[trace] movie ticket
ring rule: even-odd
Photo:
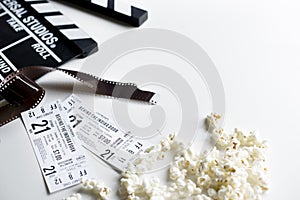
[[[86,157],[80,141],[71,129],[65,110],[61,106],[60,101],[55,102],[50,104],[40,106],[22,113],[22,118],[39,164],[50,193],[55,192],[74,185],[80,183],[81,178],[88,174]]]
[[[143,152],[152,145],[152,144],[143,140],[139,140],[131,134],[122,130],[108,118],[102,114],[97,112],[97,113],[92,111],[86,107],[79,97],[72,95],[63,102],[64,109],[65,108],[69,116],[69,119],[75,132],[83,144],[84,147],[95,154],[104,161],[108,164],[117,169],[121,171],[124,171],[128,165],[128,163],[133,161],[139,153]]]

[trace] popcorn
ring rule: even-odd
[[[219,119],[221,118],[221,115],[214,113],[210,114],[212,115],[208,115],[205,121],[206,125],[208,131],[211,132],[217,128]]]
[[[83,178],[81,181],[81,183],[84,189],[91,191],[97,196],[97,200],[104,200],[108,199],[109,193],[110,193],[110,189],[104,185],[104,183],[95,179],[91,179]]]
[[[198,154],[189,149],[184,148],[184,145],[172,139],[163,139],[160,144],[149,149],[148,153],[156,152],[156,157],[152,157],[152,163],[157,160],[163,158],[162,154],[167,151],[176,149],[180,149],[170,166],[169,171],[169,183],[163,186],[158,179],[153,176],[151,179],[145,178],[137,171],[124,173],[121,179],[121,184],[120,193],[129,199],[180,199],[190,198],[198,200],[257,200],[261,199],[263,194],[268,190],[266,161],[265,151],[267,146],[265,141],[260,140],[255,132],[251,132],[246,134],[236,128],[232,133],[228,133],[222,129],[217,129],[218,125],[217,123],[221,116],[216,114],[210,114],[206,120],[207,128],[211,133],[211,137],[216,145],[209,153]]]
[[[156,161],[159,160],[163,159],[165,157],[165,153],[171,150],[174,150],[179,149],[183,145],[175,143],[174,140],[175,134],[170,134],[167,138],[163,138],[160,142],[159,144],[152,146],[145,150],[145,152],[141,154],[135,159],[133,163],[128,165],[128,170],[133,172],[134,171],[142,172],[151,169]]]
[[[127,197],[127,199],[158,199],[158,200],[165,196],[169,197],[170,196],[167,190],[167,187],[161,185],[160,181],[157,177],[153,177],[150,179],[141,179],[141,178],[138,174],[129,172],[125,172],[122,177],[120,181],[121,186],[119,192],[121,195]]]
[[[201,194],[201,195],[194,196],[193,199],[194,200],[213,200],[213,199],[205,195]]]
[[[69,197],[61,199],[64,200],[81,200],[81,195],[78,193],[74,193],[76,194],[71,194]]]
[[[83,178],[81,181],[82,187],[87,190],[92,192],[95,196],[96,195],[97,200],[107,200],[110,192],[110,189],[104,185],[104,183],[95,179],[93,179]],[[64,200],[80,200],[82,199],[80,194],[79,193],[75,193],[66,198],[61,199]]]

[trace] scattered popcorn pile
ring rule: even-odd
[[[263,194],[268,190],[266,161],[265,160],[266,142],[258,139],[257,135],[253,132],[246,134],[236,129],[231,133],[226,133],[222,128],[218,130],[218,120],[222,117],[217,114],[212,114],[206,117],[207,128],[215,145],[211,151],[200,154],[193,151],[189,148],[185,148],[183,144],[173,139],[176,135],[172,134],[167,138],[163,139],[159,144],[149,148],[143,155],[134,162],[122,176],[120,183],[120,195],[130,200],[156,200],[179,199],[212,200],[257,200],[261,199]],[[149,178],[143,177],[142,172],[158,160],[163,159],[167,151],[173,151],[177,153],[169,169],[169,184],[165,185],[161,183],[160,179],[156,177]],[[83,179],[82,184],[85,189],[91,191],[97,196],[97,200],[103,200],[108,198],[110,191],[103,183],[92,179]],[[81,194],[74,194],[62,200],[81,200]]]
[[[92,193],[96,195],[97,200],[104,200],[108,199],[109,193],[110,193],[110,189],[104,185],[104,183],[95,179],[91,179],[83,178],[81,182],[82,185],[84,189],[85,189],[92,192]],[[63,198],[63,200],[81,200],[81,195],[78,193],[74,194],[73,194],[66,198]]]
[[[207,153],[198,154],[189,149],[183,149],[175,156],[174,161],[170,166],[169,173],[170,184],[164,186],[157,177],[149,178],[144,178],[140,172],[126,171],[121,179],[120,194],[131,200],[149,199],[153,200],[168,199],[185,199],[190,198],[200,200],[250,200],[261,199],[264,192],[268,190],[267,177],[267,171],[265,159],[266,142],[258,139],[256,134],[252,132],[247,134],[235,129],[233,133],[227,133],[222,129],[217,129],[217,123],[221,116],[216,114],[211,114],[206,121],[209,130],[212,134],[212,138],[216,145],[211,152]],[[171,146],[165,145],[170,149],[172,150]],[[161,151],[163,146],[161,142]]]

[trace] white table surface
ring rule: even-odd
[[[300,12],[300,2],[293,0],[288,1],[278,0],[254,0],[250,1],[238,0],[217,1],[191,0],[184,1],[174,0],[147,0],[133,1],[134,2],[149,11],[149,19],[140,28],[155,28],[173,30],[186,36],[201,46],[213,61],[222,79],[226,98],[226,110],[225,129],[231,130],[236,127],[246,131],[255,130],[259,131],[262,137],[268,140],[270,148],[269,152],[270,170],[270,190],[264,199],[299,199],[297,192],[300,178],[299,146],[300,132],[298,125],[300,117],[300,95],[299,91],[300,79],[300,60],[298,55],[300,51],[300,30],[299,26]],[[78,190],[79,187],[74,187],[49,195],[43,180],[26,132],[20,118],[0,128],[0,200],[16,199],[47,200],[58,200]],[[57,2],[53,2],[63,13],[74,21],[100,44],[119,34],[134,29],[76,9]],[[117,190],[119,174],[103,166],[101,162],[90,156],[94,176],[104,181],[113,189],[114,194]],[[53,79],[51,75],[40,81],[47,91],[45,101],[66,97],[70,92],[67,86],[64,91],[51,86]],[[86,60],[73,60],[62,67],[79,69]],[[59,75],[54,85],[68,81]],[[101,50],[92,56],[102,56]],[[115,78],[108,75],[106,78]],[[204,116],[209,113],[200,113]],[[112,198],[116,199],[113,193]]]

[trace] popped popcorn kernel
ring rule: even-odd
[[[64,200],[81,200],[82,199],[80,194],[78,193],[74,193],[76,194],[72,194],[68,197],[61,199]]]
[[[97,200],[104,200],[108,199],[111,189],[106,186],[105,186],[103,182],[95,179],[83,178],[81,181],[81,183],[84,189],[85,189],[92,192],[92,193],[96,195]]]

